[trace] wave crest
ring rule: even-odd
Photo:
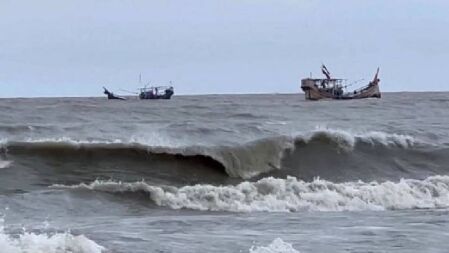
[[[394,146],[404,148],[409,148],[413,146],[416,141],[414,137],[407,135],[397,134],[393,134],[377,131],[371,131],[363,133],[353,133],[345,130],[329,129],[318,128],[318,129],[304,135],[301,135],[296,138],[297,143],[302,141],[307,143],[314,142],[333,143],[346,150],[352,150],[357,144],[361,143],[365,143],[373,145]]]
[[[69,186],[59,185],[51,186],[60,189],[83,189],[113,193],[134,192],[145,192],[150,194],[150,198],[158,205],[176,209],[183,208],[206,211],[251,212],[255,211],[272,212],[291,212],[307,210],[312,211],[351,211],[374,210],[409,209],[424,208],[449,208],[449,176],[433,176],[423,180],[403,179],[396,183],[388,181],[381,183],[373,182],[367,183],[361,182],[334,183],[325,180],[317,179],[311,182],[305,182],[292,177],[284,179],[268,177],[255,182],[244,182],[237,185],[221,186],[205,185],[201,184],[181,187],[169,187],[149,185],[143,181],[131,183],[98,180],[88,184],[83,184]]]

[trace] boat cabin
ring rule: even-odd
[[[319,79],[305,78],[307,79],[302,79],[302,87],[309,87],[313,86],[320,90],[324,91],[331,94],[335,96],[339,96],[343,95],[344,91],[344,85],[345,79]]]
[[[170,99],[171,97],[174,93],[174,88],[171,86],[154,86],[150,87],[145,87],[140,89],[139,98],[142,99]]]

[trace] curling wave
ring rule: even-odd
[[[112,157],[120,157],[139,154],[142,159],[151,156],[164,156],[174,160],[181,158],[198,158],[199,162],[206,162],[219,169],[224,169],[229,176],[247,179],[265,173],[283,168],[284,162],[292,169],[298,164],[297,159],[306,157],[300,153],[305,152],[309,156],[312,151],[312,156],[320,156],[323,149],[331,149],[338,153],[344,152],[349,153],[355,150],[360,146],[368,146],[384,150],[395,149],[407,149],[415,146],[416,140],[411,136],[378,132],[369,132],[362,134],[355,134],[346,131],[329,129],[319,129],[291,137],[285,136],[268,137],[243,144],[210,146],[177,146],[149,145],[139,141],[127,142],[122,140],[100,141],[80,141],[67,138],[18,141],[3,141],[1,146],[4,153],[15,154],[34,154],[41,153],[46,157],[57,156],[61,154],[70,154],[74,157],[87,154],[91,157],[102,153],[102,160],[106,154]],[[299,153],[294,152],[301,148]]]
[[[306,210],[313,211],[351,211],[374,210],[412,209],[431,208],[449,208],[449,176],[434,176],[423,180],[403,179],[398,182],[387,181],[382,183],[374,182],[367,183],[361,182],[334,183],[326,180],[316,179],[311,182],[305,182],[294,177],[283,179],[268,177],[255,182],[244,182],[237,185],[220,186],[206,185],[197,185],[180,187],[148,185],[145,181],[129,183],[97,180],[91,183],[67,186],[63,185],[53,185],[52,188],[59,189],[81,189],[113,193],[142,192],[148,193],[152,201],[158,205],[175,209],[180,209],[184,208],[198,210],[241,212],[293,212]]]

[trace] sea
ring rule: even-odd
[[[342,101],[306,101],[303,94],[224,95],[175,96],[170,100],[141,100],[131,97],[125,101],[96,98],[22,98],[0,99],[0,253],[51,253],[150,252],[165,253],[228,252],[269,253],[402,252],[449,252],[449,92],[417,93],[382,93],[382,98]]]

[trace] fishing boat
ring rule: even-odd
[[[173,86],[153,86],[149,87],[145,87],[140,89],[139,98],[142,99],[171,99],[171,98],[174,94],[174,90]]]
[[[346,88],[352,85],[345,85],[345,79],[340,79],[332,78],[330,73],[324,64],[321,69],[326,78],[318,79],[310,78],[306,78],[301,80],[301,88],[305,94],[305,98],[309,100],[332,99],[348,99],[377,98],[381,98],[381,93],[379,88],[379,84],[380,80],[378,77],[379,71],[379,67],[373,79],[373,80],[366,85],[362,87],[352,91],[347,91]]]
[[[149,86],[151,87],[146,86],[137,90],[137,92],[130,91],[122,89],[120,90],[126,92],[128,92],[126,93],[137,95],[137,98],[144,100],[151,99],[171,99],[171,98],[174,94],[174,88],[171,84],[173,83],[170,80],[170,86]],[[126,98],[121,96],[117,96],[112,92],[110,92],[107,88],[103,87],[104,90],[104,94],[107,95],[108,99],[111,99],[126,100]],[[139,83],[141,83],[141,74],[139,77]]]

